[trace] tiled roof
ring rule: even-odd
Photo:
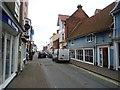
[[[71,39],[79,37],[90,33],[102,31],[107,30],[105,29],[110,28],[108,27],[112,24],[113,20],[112,16],[110,16],[110,11],[114,8],[115,4],[114,2],[102,10],[101,11],[101,12],[95,15],[94,15],[91,17],[87,19],[82,22],[80,22],[75,26],[73,30],[68,36],[67,40],[71,40]]]
[[[85,11],[81,8],[83,7],[79,7],[66,21],[66,27],[64,28],[66,28],[65,32],[66,30],[66,34],[65,38],[67,38],[68,35],[73,29],[77,24],[78,23],[81,21],[83,21],[87,19],[88,18],[90,17],[84,12]]]
[[[63,21],[67,21],[65,20],[71,16],[68,15],[63,15],[59,14],[58,18],[62,20]]]
[[[71,17],[69,15],[65,15],[59,14],[58,17],[57,26],[59,26],[59,20],[64,21],[65,22],[67,18]]]
[[[118,2],[117,2],[116,6],[114,8],[111,12],[111,13],[115,13],[119,11],[120,11],[120,1]]]

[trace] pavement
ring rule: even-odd
[[[6,88],[6,89],[13,88],[49,88],[49,85],[45,77],[45,75],[41,65],[38,60],[37,57],[33,57],[33,60],[32,61],[28,61],[27,64],[26,66],[25,64],[25,67],[22,72],[19,73],[11,82]]]
[[[94,65],[89,64],[77,61],[73,60],[71,60],[70,63],[82,68],[86,69],[87,70],[95,73],[103,76],[116,81],[119,82],[120,82],[120,71],[111,70],[105,67],[94,66]]]
[[[6,89],[11,88],[50,88],[49,84],[46,79],[44,72],[41,65],[38,60],[36,56],[34,56],[32,61],[28,61],[28,63],[20,74],[17,75],[6,88]],[[118,81],[120,82],[120,77],[119,79],[120,71],[116,71],[110,70],[106,68],[95,66],[88,64],[80,62],[79,63],[74,60],[72,60],[69,62],[77,66],[78,66],[87,70],[98,74],[104,76],[113,80]]]

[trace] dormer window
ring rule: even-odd
[[[92,42],[93,40],[93,35],[91,34],[87,36],[87,42]]]

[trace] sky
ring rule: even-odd
[[[54,34],[52,33],[56,33],[59,28],[57,25],[58,15],[58,14],[67,15],[72,15],[77,9],[77,7],[80,3],[83,7],[83,9],[90,18],[91,16],[95,14],[94,13],[96,9],[102,9],[109,5],[110,4],[116,0],[29,0],[28,14],[28,18],[30,18],[32,22],[32,25],[34,30],[34,34],[33,39],[35,44],[37,45],[38,49],[38,50],[42,50],[43,48],[43,46],[45,46],[50,43],[50,37]]]

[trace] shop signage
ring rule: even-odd
[[[2,21],[6,23],[11,27],[17,32],[19,31],[18,27],[16,26],[14,22],[10,19],[8,15],[3,11],[2,14]],[[0,17],[0,19],[1,19],[1,18]]]

